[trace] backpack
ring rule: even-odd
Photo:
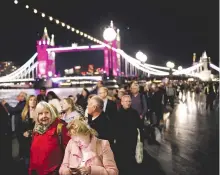
[[[59,144],[62,151],[64,153],[65,150],[63,146],[62,133],[62,128],[64,124],[62,123],[58,123],[57,128],[57,132]]]

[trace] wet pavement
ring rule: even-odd
[[[149,144],[145,140],[145,148],[146,152],[149,162],[145,162],[147,168],[144,170],[147,175],[148,171],[154,171],[154,174],[181,175],[217,175],[219,167],[219,111],[218,107],[213,111],[206,111],[205,106],[203,102],[196,103],[193,98],[189,98],[184,104],[181,100],[176,106],[172,114],[168,113],[164,115],[165,120],[164,127],[162,131],[160,144]]]

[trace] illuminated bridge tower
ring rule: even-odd
[[[118,76],[119,76],[123,75],[121,73],[123,69],[122,68],[122,64],[121,55],[117,53],[116,55],[117,57],[117,70]],[[117,43],[117,48],[120,49],[121,49],[121,39],[119,31],[120,33],[120,31],[121,30],[117,29],[117,35],[116,39]]]
[[[55,70],[55,53],[53,52],[48,53],[47,48],[53,47],[55,43],[54,42],[54,36],[53,34],[50,40],[49,36],[46,28],[45,26],[43,36],[41,40],[37,41],[37,49],[38,57],[37,55],[38,63],[37,70],[38,74],[37,77],[40,78],[45,78],[54,76],[56,71]]]
[[[107,47],[105,47],[104,52],[104,70],[108,76],[109,75],[117,76],[121,74],[120,63],[120,55],[119,55],[111,49]],[[114,48],[120,48],[120,39],[119,30],[116,29],[113,24],[113,22],[112,20],[109,27],[108,27],[104,30],[103,37],[105,41],[105,43],[109,45]]]

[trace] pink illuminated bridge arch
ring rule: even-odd
[[[47,48],[47,51],[50,52],[61,53],[66,52],[70,52],[83,51],[87,51],[100,50],[104,50],[105,48],[105,46],[101,45],[93,45],[89,46],[79,46],[63,47]]]

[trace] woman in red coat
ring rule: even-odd
[[[67,129],[66,129],[65,125],[63,125],[61,132],[61,145],[59,138],[57,130],[58,124],[61,123],[63,124],[57,117],[57,116],[53,108],[47,103],[42,101],[42,102],[38,103],[37,107],[36,108],[37,115],[36,122],[33,133],[33,138],[31,147],[30,152],[30,159],[29,174],[32,175],[58,175],[58,171],[62,162],[64,150],[70,138],[67,133],[68,133]]]

